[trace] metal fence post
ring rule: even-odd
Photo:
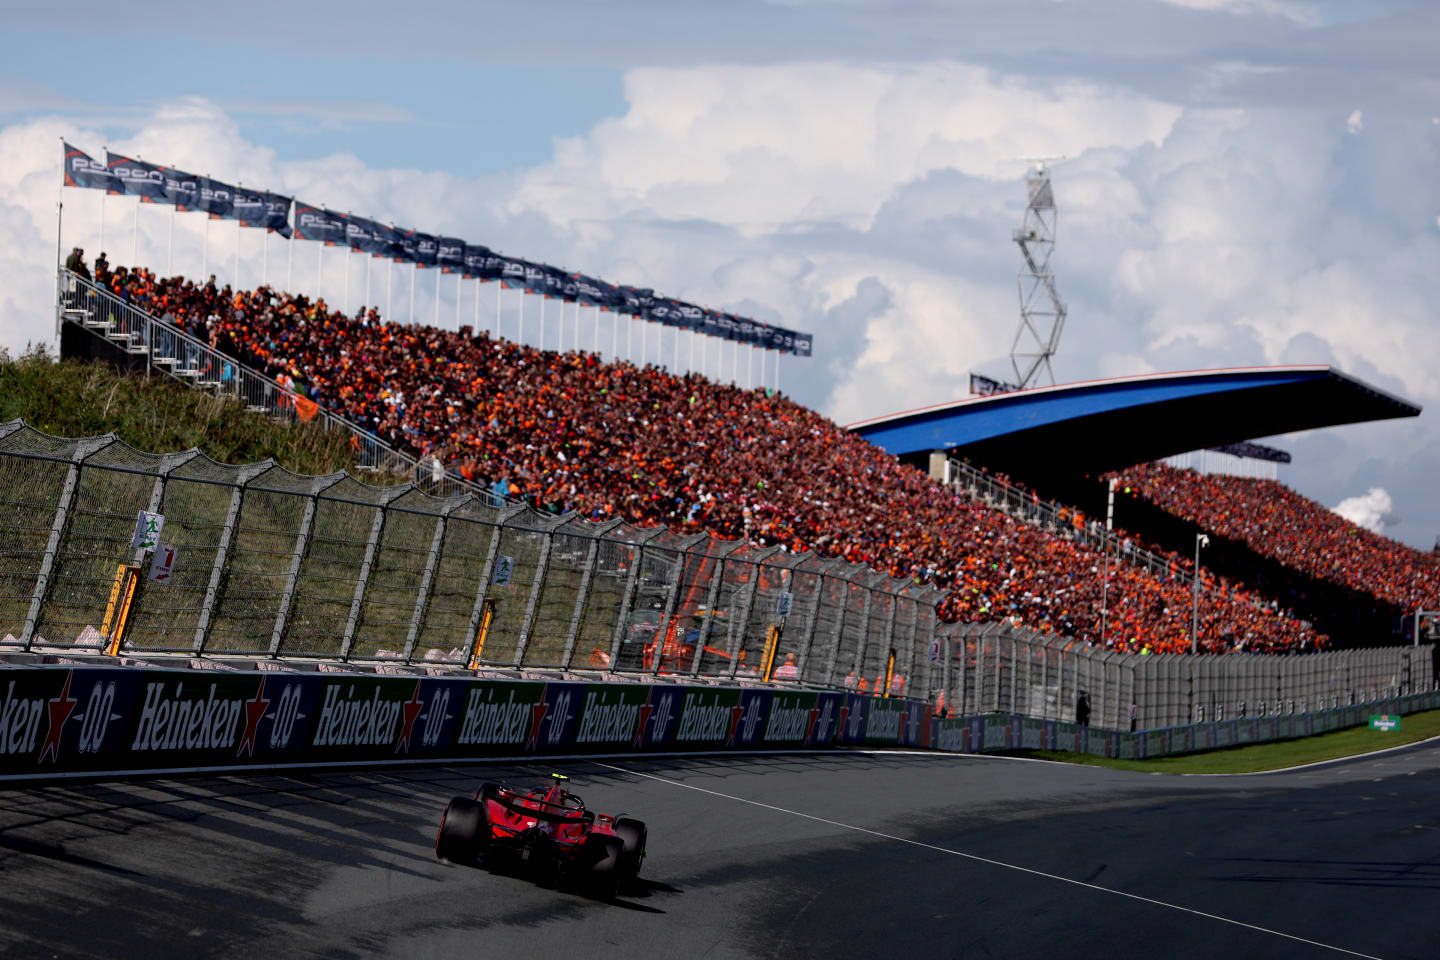
[[[683,540],[678,548],[675,575],[669,587],[661,618],[655,636],[655,652],[649,673],[657,676],[661,663],[664,643],[684,576],[685,559],[693,546],[710,538],[709,533],[701,533]],[[677,667],[679,658],[677,649]]]
[[[58,501],[49,536],[36,579],[20,639],[22,647],[27,651],[31,648],[39,616],[48,593],[55,562],[79,481],[81,468],[85,459],[116,441],[113,433],[102,437],[86,439],[79,442],[67,469],[66,477]]]
[[[566,642],[560,665],[568,669],[573,654],[585,607],[587,603],[594,572],[598,561],[599,546],[603,535],[621,524],[623,520],[618,518],[597,525],[593,531],[594,535],[587,552],[581,580],[572,615],[567,631]]]
[[[306,507],[294,546],[291,564],[279,603],[269,650],[269,657],[278,658],[298,579],[299,571],[308,550],[320,493],[346,478],[346,474],[341,474],[316,478],[310,493],[306,495]]]
[[[505,524],[510,519],[527,509],[523,504],[516,504],[506,508],[502,508],[494,526],[476,592],[476,596],[467,630],[465,645],[464,649],[468,656],[473,652],[484,611],[486,597]]]
[[[797,676],[801,681],[809,682],[805,673],[818,624],[818,616],[823,596],[824,572],[841,562],[837,559],[821,562],[816,573],[817,579],[814,600],[811,606],[805,636],[801,645],[797,666]]]
[[[442,551],[450,514],[460,507],[474,503],[477,498],[467,494],[445,506],[436,521],[431,543],[408,629],[403,659],[407,664],[411,661],[431,595],[433,591],[434,576]]]
[[[905,666],[905,683],[910,684],[914,690],[914,666],[918,636],[918,631],[921,608],[921,600],[908,598],[902,598],[913,604],[914,608],[911,620],[911,626],[907,643],[907,650]],[[925,687],[928,695],[928,691],[933,673],[933,662],[928,667]],[[895,601],[898,605],[902,597],[897,595]]]
[[[513,666],[518,669],[521,665],[530,637],[530,633],[538,600],[542,589],[547,570],[549,557],[553,544],[555,527],[543,532],[544,539],[542,543],[535,576],[527,601],[517,642]],[[558,525],[563,525],[575,516],[573,510],[570,514],[562,516]]]
[[[834,627],[832,631],[830,649],[823,684],[833,684],[833,679],[838,661],[840,642],[848,604],[848,592],[852,582],[847,578],[841,577],[830,578],[839,582],[841,595]],[[823,577],[821,585],[823,590]]]
[[[780,546],[773,546],[758,552],[744,561],[750,566],[750,582],[741,603],[741,611],[738,620],[734,621],[727,646],[730,657],[730,664],[726,677],[734,678],[738,669],[739,661],[739,652],[744,650],[744,641],[761,571],[760,562],[780,551]]]
[[[348,661],[356,632],[375,556],[388,516],[388,505],[397,498],[414,489],[414,484],[409,483],[386,489],[381,495],[375,509],[375,516],[370,530],[340,646],[339,660]]]
[[[863,657],[869,642],[870,625],[870,614],[874,591],[868,584],[862,584],[861,588],[865,590],[863,607],[861,618],[861,631],[860,640],[857,646],[853,670],[858,688],[860,681],[864,679],[863,670]]]
[[[711,578],[702,625],[697,639],[695,653],[692,659],[691,676],[698,676],[704,659],[703,652],[714,625],[714,611],[723,580],[724,558],[743,545],[743,541],[733,541],[719,544],[711,558],[716,564]]]
[[[641,532],[634,540],[635,555],[627,575],[619,613],[614,628],[609,663],[612,668],[616,664],[621,644],[627,629],[633,603],[635,589],[643,559],[643,547],[650,540],[665,532],[663,527]]]
[[[247,484],[275,466],[273,459],[242,467],[235,483],[217,547],[207,588],[196,627],[193,644],[193,652],[196,656],[203,654],[208,641],[213,616],[243,502],[243,497]]]

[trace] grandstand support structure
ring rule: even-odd
[[[1065,158],[1058,156],[1021,158],[1033,164],[1026,177],[1027,205],[1022,226],[1013,232],[1013,239],[1020,248],[1023,262],[1017,277],[1020,306],[1020,317],[1010,352],[1015,389],[1024,389],[1036,383],[1042,372],[1052,386],[1055,382],[1051,360],[1057,352],[1067,314],[1066,306],[1059,297],[1051,264],[1056,241],[1057,214],[1049,172],[1050,164]]]

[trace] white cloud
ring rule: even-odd
[[[1362,110],[1358,108],[1351,112],[1346,121],[1346,131],[1352,135],[1356,135],[1364,129],[1364,119]]]
[[[1346,498],[1333,508],[1334,512],[1352,523],[1378,534],[1382,534],[1393,517],[1393,505],[1391,495],[1382,487],[1372,487],[1367,493]]]
[[[1244,16],[1269,16],[1285,18],[1303,25],[1312,25],[1322,21],[1314,5],[1298,0],[1161,0],[1161,2],[1174,6],[1209,12],[1220,12]]]

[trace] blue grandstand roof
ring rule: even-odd
[[[1421,407],[1325,365],[1298,365],[1175,372],[1081,382],[964,399],[856,422],[848,428],[898,457],[945,449],[984,465],[1021,472],[1049,463],[1063,463],[1067,470],[1092,473],[1208,447],[1315,428],[1419,415]]]

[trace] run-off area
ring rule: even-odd
[[[391,771],[201,777],[36,787],[0,792],[0,956],[339,957],[611,956],[706,957],[1214,957],[1435,956],[1440,927],[1432,906],[1440,876],[1435,860],[1440,749],[1429,745],[1369,759],[1258,777],[1180,778],[987,757],[864,753],[717,758],[557,760],[550,764],[449,766]],[[482,779],[536,782],[554,769],[572,776],[572,789],[600,812],[636,815],[649,824],[649,851],[640,883],[609,904],[575,891],[545,889],[518,877],[436,862],[434,834],[446,799],[473,791]]]

